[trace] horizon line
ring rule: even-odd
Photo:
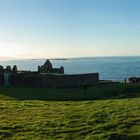
[[[50,57],[46,58],[48,57],[36,58],[6,58],[8,57],[4,58],[0,58],[1,60],[0,61],[9,61],[24,60],[47,60],[45,59],[54,60],[71,59],[77,59],[92,58],[108,58],[113,57],[111,58],[116,57],[140,57],[140,55],[115,55],[117,56],[113,55],[115,56],[83,56],[79,57],[81,56],[77,57]]]

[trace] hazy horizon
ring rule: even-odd
[[[0,28],[1,26],[0,35],[0,59],[4,60],[11,59],[31,59],[54,58],[63,58],[86,57],[129,56],[140,56],[140,7],[140,1],[136,0],[119,0],[115,1],[107,0],[41,0],[40,1],[36,0],[0,0]]]
[[[125,55],[127,56],[83,56],[79,57],[81,56],[77,57],[44,57],[36,58],[38,57],[34,58],[0,58],[0,61],[14,61],[18,60],[16,61],[20,60],[18,61],[23,60],[48,60],[46,59],[53,60],[61,60],[65,59],[63,60],[68,59],[81,59],[96,58],[128,58],[126,57],[131,58],[135,58],[140,57],[139,55],[135,56],[129,56]]]

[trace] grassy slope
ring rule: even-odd
[[[122,85],[101,85],[100,87],[92,88],[94,87],[88,88],[87,97],[81,88],[75,89],[29,89],[13,88],[7,89],[1,88],[0,91],[0,131],[0,139],[41,139],[39,140],[48,139],[60,139],[65,140],[74,139],[79,140],[83,139],[88,140],[127,140],[140,140],[140,99],[139,95],[140,85],[133,85],[125,87]],[[28,100],[23,100],[21,101],[15,100],[12,98],[21,99],[26,99],[30,97],[34,99],[38,98],[42,99],[44,98],[50,100],[64,100],[68,99],[73,100],[77,100],[81,93],[82,95],[82,99],[90,99],[94,98],[101,99],[105,99],[107,100],[79,101],[50,101]],[[120,99],[106,99],[109,98],[125,98],[126,96],[131,97],[136,97],[138,98]],[[32,95],[35,91],[36,96]],[[52,97],[56,94],[56,98]],[[59,91],[60,95],[57,95]],[[70,92],[72,94],[70,97]]]
[[[140,97],[140,84],[133,84],[129,85],[119,84],[104,84],[94,87],[88,87],[87,91],[86,93],[83,87],[75,88],[34,88],[0,88],[0,96],[11,97],[16,99],[20,99],[29,100],[29,99],[34,100],[42,100],[61,101],[65,101],[69,100],[73,101],[77,100],[81,101],[82,100],[104,99],[125,98]]]

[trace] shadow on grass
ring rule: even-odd
[[[85,87],[73,88],[13,88],[15,87],[7,88],[1,87],[0,90],[0,98],[4,96],[4,97],[8,97],[6,99],[10,98],[14,99],[23,100],[37,100],[64,101],[74,101],[91,100],[95,100],[116,99],[133,98],[140,97],[140,84],[127,84],[129,85],[121,84],[101,84],[95,87],[88,87],[86,92],[84,88]]]

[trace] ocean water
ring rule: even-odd
[[[88,58],[76,58],[55,60],[51,60],[52,63],[54,67],[57,67],[64,66],[65,70],[65,74],[74,74],[87,73],[91,73],[98,72],[100,75],[100,79],[102,80],[106,80],[121,81],[125,79],[123,78],[136,77],[140,77],[140,57],[92,57]],[[29,70],[36,71],[38,67],[38,65],[43,65],[43,64],[45,61],[45,59],[33,59],[31,60],[14,60],[4,61],[0,61],[0,65],[3,65],[4,67],[8,65],[17,65],[18,69],[21,70]]]

